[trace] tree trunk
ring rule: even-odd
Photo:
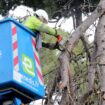
[[[67,46],[66,45],[66,50],[63,52],[62,53],[60,57],[61,58],[60,60],[61,70],[60,68],[61,72],[61,78],[62,84],[60,85],[62,88],[66,87],[69,79],[67,78],[69,78],[68,75],[69,68],[68,70],[69,64],[68,66],[69,62],[69,58],[68,60],[69,55],[74,47],[75,47],[76,44],[80,38],[80,37],[84,35],[84,33],[94,21],[102,15],[105,11],[105,0],[101,0],[98,6],[95,10],[82,24],[76,29],[72,35],[72,36],[69,37],[69,39],[66,44]],[[89,88],[93,87],[92,84],[93,86],[94,77],[93,78],[90,84],[91,84],[91,87]],[[94,76],[94,71],[93,74]]]
[[[96,54],[97,59],[97,63],[99,64],[101,76],[101,91],[102,101],[102,105],[105,105],[105,14],[100,17],[96,32],[96,35],[95,39],[97,47],[97,56]]]
[[[75,45],[78,42],[79,38],[85,34],[83,34],[89,27],[99,17],[105,12],[105,0],[101,0],[97,8],[96,8],[96,10],[92,13],[92,15],[89,16],[73,33],[72,36],[69,37],[69,40],[67,41],[67,43],[66,42],[67,46],[66,46],[66,50],[64,52],[63,51],[61,55],[63,56],[61,58],[63,58],[62,60],[64,60],[65,61],[66,58],[68,55],[67,54],[71,53],[72,49],[75,47]],[[61,77],[64,79],[62,81],[66,81],[66,82],[62,82],[62,86],[64,85],[65,86],[67,85],[67,77],[65,77],[66,75],[64,76],[64,75],[61,75]],[[63,64],[64,62],[63,63],[61,62],[61,65],[64,65],[65,67],[62,67],[62,68],[65,68],[61,70],[61,72],[68,72],[66,70],[68,70],[68,66],[67,66]],[[64,73],[61,73],[61,74],[64,74]],[[64,76],[63,78],[62,76]],[[68,62],[69,60],[67,61]],[[70,52],[68,53],[68,52]],[[65,80],[64,80],[65,79]]]
[[[66,48],[65,51],[62,52],[59,58],[60,62],[61,79],[60,88],[63,89],[65,88],[63,87],[67,87],[70,81],[70,85],[72,85],[72,74],[69,66],[70,56],[70,54],[72,50],[75,46],[76,42],[77,43],[81,36],[83,36],[85,31],[88,29],[91,24],[105,12],[105,0],[101,0],[98,6],[95,10],[81,25],[73,32],[72,37],[71,34],[66,44]],[[73,88],[71,88],[70,91],[70,92],[67,90],[63,91],[66,93],[61,97],[65,96],[64,100],[65,99],[67,99],[67,104],[65,101],[64,105],[67,105],[68,103],[68,99],[70,99],[71,93],[73,92]],[[103,94],[105,91],[105,87],[104,80],[105,82],[104,78],[103,78],[102,78],[101,83],[101,89]],[[104,66],[101,66],[102,69],[101,74],[102,72],[102,77],[105,77],[104,76],[105,74],[104,70]],[[62,100],[60,105],[63,105],[63,101]],[[70,94],[69,97],[65,97],[68,96],[65,94]],[[73,102],[73,104],[71,105],[76,105],[75,103],[77,102]],[[105,60],[105,59],[100,58],[103,59],[99,61],[103,61]],[[103,104],[101,105],[104,105],[104,101],[103,99]],[[103,49],[105,50],[104,46],[105,46],[104,44]],[[70,75],[71,77],[69,81],[69,79]],[[93,84],[93,80],[92,82],[90,84]],[[71,103],[69,100],[69,105]],[[74,101],[74,96],[73,99],[72,101]],[[94,86],[90,85],[92,86],[90,88]],[[102,63],[104,62],[100,62]],[[74,86],[70,86],[72,87]],[[104,27],[105,29],[105,26]],[[103,95],[104,97],[104,94]]]
[[[76,43],[79,39],[80,37],[84,35],[83,33],[87,30],[92,23],[94,23],[94,21],[102,15],[105,11],[105,0],[101,0],[99,4],[95,10],[82,24],[74,31],[72,35],[70,35],[69,40],[67,42],[67,51],[71,52],[74,47]]]

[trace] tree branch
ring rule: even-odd
[[[72,72],[69,68],[69,61],[70,55],[69,55],[73,49],[80,38],[80,37],[84,35],[83,33],[87,30],[92,23],[94,23],[94,21],[102,15],[105,11],[105,0],[101,0],[98,6],[92,14],[78,27],[69,38],[69,39],[66,43],[66,50],[63,52],[61,54],[59,58],[60,60],[60,64],[61,78],[62,84],[59,85],[63,88],[66,87],[69,80],[69,74],[68,76],[69,70],[71,75],[72,73]],[[90,95],[91,91],[90,91],[83,96],[86,97],[89,95]]]
[[[60,56],[61,60],[60,58],[61,62],[60,61],[62,68],[61,69],[61,73],[62,81],[65,81],[61,83],[63,83],[62,86],[66,86],[67,84],[67,80],[68,80],[66,76],[63,75],[66,74],[67,74],[69,69],[68,68],[69,59],[68,61],[69,53],[71,53],[72,49],[76,46],[75,45],[78,41],[80,37],[84,35],[83,33],[87,30],[90,25],[98,18],[105,12],[105,0],[101,0],[98,6],[95,10],[82,24],[73,32],[72,36],[69,37],[69,39],[66,44],[66,50],[63,52],[62,53]],[[67,59],[67,60],[64,59],[68,58]],[[62,54],[62,58],[61,56]]]
[[[79,26],[72,34],[71,36],[70,34],[69,40],[67,42],[67,49],[70,53],[74,47],[76,43],[79,39],[80,37],[84,35],[83,33],[87,30],[92,23],[94,23],[94,21],[102,15],[105,11],[105,0],[101,0],[99,4],[93,13]]]

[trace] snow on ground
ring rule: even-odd
[[[41,100],[34,101],[29,104],[31,105],[42,105],[42,100],[40,99]]]

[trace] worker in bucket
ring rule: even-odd
[[[60,43],[61,39],[62,41],[62,36],[57,34],[57,30],[49,27],[47,24],[48,22],[48,16],[47,12],[41,9],[38,10],[37,9],[33,16],[29,16],[23,23],[24,25],[37,34],[36,37],[36,49],[38,49],[42,47],[42,42],[40,41],[42,41],[40,33],[41,32],[51,35],[52,35],[57,38],[57,43]]]

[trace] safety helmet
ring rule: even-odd
[[[35,11],[35,14],[39,17],[43,17],[48,23],[48,15],[46,11],[42,9],[39,9]]]

